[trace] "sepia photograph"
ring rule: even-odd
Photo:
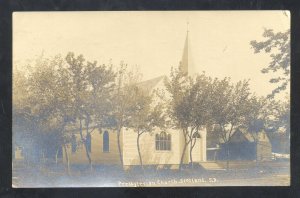
[[[157,187],[252,186],[290,186],[290,12],[283,10],[266,11],[75,11],[13,12],[12,119],[12,188],[63,187]]]

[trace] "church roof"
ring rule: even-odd
[[[152,79],[151,79],[144,81],[138,84],[138,86],[146,91],[150,91],[151,90],[160,82],[165,78],[167,77],[163,75]]]
[[[191,58],[189,42],[189,31],[187,31],[186,38],[184,44],[183,52],[181,60],[179,64],[179,69],[181,70],[188,75],[192,75],[194,74],[194,70],[192,67],[191,62]],[[153,89],[156,85],[164,79],[167,77],[164,75],[158,77],[144,81],[138,84],[138,86],[147,91],[149,91]]]
[[[191,61],[189,45],[189,31],[187,31],[187,33],[184,45],[183,51],[182,58],[179,64],[179,69],[181,70],[188,75],[193,75],[194,72],[190,62]],[[149,91],[151,90],[160,82],[167,76],[163,75],[158,77],[144,81],[138,84],[138,86],[147,91]]]
[[[187,30],[187,33],[184,45],[182,58],[179,65],[179,68],[188,75],[190,75],[192,74],[190,61],[189,44],[189,33]],[[141,82],[136,85],[141,88],[145,91],[147,92],[151,91],[162,81],[166,78],[168,77],[164,75],[144,81]],[[74,126],[76,127],[67,127],[68,129],[66,130],[71,131],[75,131],[79,129],[79,126]],[[96,126],[93,122],[90,127],[91,128],[92,128]]]

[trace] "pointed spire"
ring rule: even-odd
[[[187,34],[189,31],[189,22],[187,20]]]
[[[186,38],[183,51],[182,60],[181,60],[179,68],[184,74],[188,75],[189,73],[188,74],[189,70],[188,72],[189,64],[189,45],[188,47],[189,43],[189,39],[188,36],[189,32],[188,27],[189,23],[187,21],[187,31]]]

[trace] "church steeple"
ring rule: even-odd
[[[189,50],[188,47],[188,31],[186,37],[186,38],[184,46],[182,58],[180,66],[180,70],[184,73],[188,75],[188,63],[189,65],[188,50]]]
[[[187,32],[184,46],[182,58],[179,66],[179,70],[181,70],[185,75],[189,75],[189,47],[189,35],[188,22],[187,24]]]

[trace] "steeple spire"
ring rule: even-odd
[[[187,34],[189,31],[189,22],[187,20]]]
[[[188,74],[189,70],[188,72],[189,64],[189,31],[188,27],[189,23],[187,21],[187,31],[186,38],[183,51],[182,59],[180,63],[179,68],[184,74],[188,75],[189,73]]]

